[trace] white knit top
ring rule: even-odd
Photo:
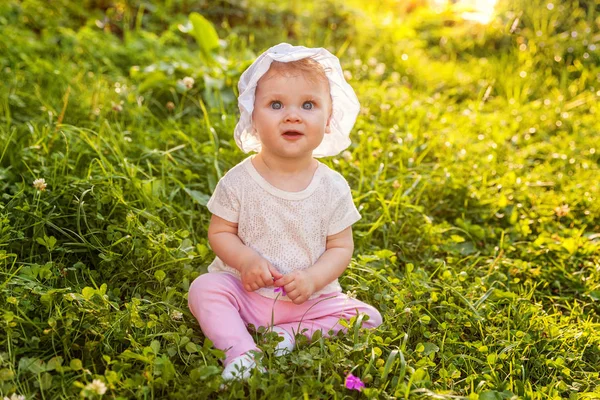
[[[303,270],[312,266],[326,250],[326,240],[328,236],[338,233],[350,226],[361,218],[353,202],[349,185],[341,175],[320,162],[310,184],[304,190],[297,192],[289,192],[276,188],[263,178],[254,167],[251,161],[252,155],[232,168],[219,182],[207,205],[211,213],[228,221],[238,224],[238,235],[243,243],[256,251],[284,275],[297,270]],[[240,273],[217,257],[208,267],[209,272],[228,272],[240,278]],[[309,298],[315,298],[323,294],[342,291],[337,278]],[[266,297],[291,301],[288,297],[275,293],[273,287],[259,288],[256,293]]]

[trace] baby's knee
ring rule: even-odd
[[[367,319],[363,317],[362,322],[362,327],[367,328],[375,328],[382,324],[382,317],[379,311],[371,305],[363,303],[353,311],[359,315],[364,315],[368,317]]]
[[[375,328],[381,325],[382,323],[382,316],[380,312],[375,308],[371,306],[367,306],[366,314],[370,317],[369,318],[364,324],[365,327],[371,328]]]
[[[190,286],[188,293],[188,306],[193,315],[198,319],[207,309],[207,305],[213,303],[224,293],[227,293],[225,287],[227,283],[225,274],[214,273],[206,273],[197,277]]]
[[[190,286],[188,296],[189,299],[199,299],[210,296],[215,293],[222,292],[227,285],[228,284],[226,275],[221,273],[212,273],[208,272],[199,276],[194,280]]]
[[[375,328],[382,324],[382,317],[380,313],[377,309],[370,305],[359,301],[355,307],[347,310],[344,317],[349,320],[354,317],[359,315],[363,315],[361,325],[365,328]],[[365,315],[369,318],[364,318]]]

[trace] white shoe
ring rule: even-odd
[[[285,330],[279,327],[275,326],[271,329],[275,332],[280,336],[283,337],[283,341],[278,342],[274,352],[275,356],[280,356],[288,354],[294,349],[295,345],[295,341],[293,337]]]
[[[244,354],[233,359],[224,369],[222,373],[222,377],[225,381],[236,380],[244,380],[248,379],[251,375],[253,369],[257,368],[257,365],[254,359],[249,354]],[[265,369],[259,367],[259,371],[264,374]]]

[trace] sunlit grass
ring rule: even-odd
[[[476,22],[483,24],[488,24],[493,18],[497,0],[461,0],[457,2],[450,2],[446,0],[434,0],[433,3],[435,8],[442,9],[451,5],[453,11],[458,13],[463,19]]]
[[[107,386],[104,398],[343,398],[358,394],[344,389],[344,378],[349,371],[366,383],[362,398],[597,398],[599,394],[600,206],[598,124],[598,56],[589,38],[598,35],[594,11],[568,3],[500,1],[496,17],[487,25],[463,21],[457,9],[438,13],[423,2],[314,2],[306,9],[301,2],[204,4],[197,9],[214,23],[222,42],[213,66],[205,62],[193,37],[177,27],[188,22],[189,3],[156,3],[155,8],[110,7],[106,10],[71,2],[38,4],[11,1],[0,6],[0,127],[0,391],[0,397],[21,394],[31,398],[93,398],[94,379]],[[204,206],[219,177],[244,157],[230,137],[237,118],[234,89],[240,73],[262,49],[283,40],[293,43],[324,46],[339,54],[347,77],[360,98],[362,110],[352,134],[353,145],[339,157],[322,160],[347,177],[363,218],[354,227],[356,256],[341,280],[344,289],[381,309],[385,323],[375,331],[363,333],[353,320],[346,335],[329,339],[301,340],[298,350],[283,358],[273,358],[274,336],[263,345],[268,373],[221,391],[219,353],[203,336],[186,306],[186,290],[213,258],[205,236],[210,215]]]

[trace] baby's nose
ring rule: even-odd
[[[286,114],[285,119],[288,122],[297,122],[301,121],[301,118],[298,112],[292,109]]]

